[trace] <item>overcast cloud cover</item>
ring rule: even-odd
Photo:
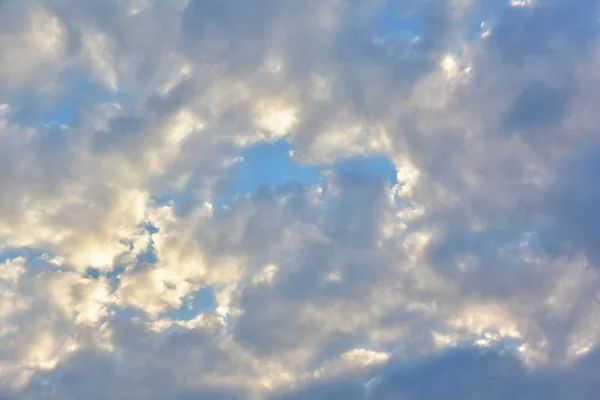
[[[148,399],[351,400],[583,400],[600,398],[600,112],[600,1],[585,0],[0,0],[0,400]]]

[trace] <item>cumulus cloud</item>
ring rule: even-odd
[[[0,1],[0,398],[96,399],[436,399],[442,396],[471,399],[587,399],[596,395],[600,277],[596,175],[598,169],[599,8],[596,0],[554,0],[490,2],[451,0],[418,1],[198,0]],[[258,153],[269,173],[251,167]],[[259,149],[273,143],[277,157]]]

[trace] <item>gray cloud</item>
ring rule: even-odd
[[[444,396],[467,398],[589,399],[600,390],[589,375],[597,369],[598,315],[597,175],[598,2],[553,0],[496,5],[458,0],[420,2],[342,1],[88,1],[0,2],[0,150],[0,254],[6,261],[0,271],[0,397],[23,398],[326,399],[432,399]],[[318,167],[321,178],[310,187],[296,183],[259,189],[220,208],[232,171],[250,145],[286,140],[294,152],[292,159]],[[336,171],[336,162],[377,154],[395,165],[398,183],[395,187],[382,178]],[[179,309],[201,288],[214,292],[216,307],[185,319]],[[74,117],[61,127],[44,120],[63,102]],[[473,32],[484,17],[482,38]]]
[[[417,400],[437,399],[444,396],[468,399],[482,399],[486,400],[510,398],[521,399],[588,399],[598,391],[598,385],[593,376],[593,371],[597,369],[597,356],[590,356],[578,363],[564,368],[551,368],[532,372],[511,355],[465,348],[449,351],[430,358],[410,363],[394,362],[372,373],[381,375],[366,386],[358,383],[368,378],[364,376],[355,376],[327,382],[321,382],[274,397],[278,399],[328,399],[340,395],[350,399],[369,399],[378,400],[402,398]]]

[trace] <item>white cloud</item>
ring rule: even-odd
[[[583,0],[576,7],[562,0],[508,2],[492,6],[469,1],[394,2],[364,1],[189,0],[91,1],[0,2],[0,257],[0,376],[0,398],[96,399],[309,398],[384,399],[402,396],[426,400],[445,395],[460,398],[496,399],[508,387],[517,398],[543,398],[575,388],[574,400],[599,390],[582,371],[597,366],[599,261],[598,238],[597,139],[598,46],[596,1]],[[250,146],[277,139],[290,141],[292,158],[313,167],[323,177],[309,188],[291,184],[259,190],[223,205],[223,193],[230,191],[231,168]],[[336,164],[347,158],[384,155],[396,166],[396,186],[370,174],[350,173]],[[214,293],[216,304],[193,306],[185,318],[181,311],[202,287]],[[420,36],[417,41],[400,40],[393,33],[405,23]],[[60,129],[47,120],[60,119],[66,108],[70,118]],[[480,30],[473,28],[474,15],[486,17]]]

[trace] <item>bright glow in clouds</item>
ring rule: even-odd
[[[33,0],[0,2],[0,399],[89,399],[410,400],[599,399],[600,343],[600,188],[599,94],[600,4],[597,0],[416,1],[274,0]]]

